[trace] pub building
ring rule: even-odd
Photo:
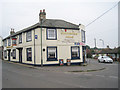
[[[3,39],[4,49],[3,56],[4,54],[4,60],[5,60],[22,63],[24,64],[37,65],[41,66],[50,65],[66,65],[67,63],[72,64],[80,64],[85,62],[85,29],[84,25],[81,24],[77,25],[67,21],[59,19],[46,19],[46,14],[45,9],[41,10],[40,9],[39,18],[39,22],[31,26],[17,32],[12,28],[9,36]]]

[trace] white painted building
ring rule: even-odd
[[[0,47],[4,45],[3,44],[2,39],[3,39],[0,35]]]
[[[46,15],[45,10],[41,10],[39,16],[39,22],[29,27],[15,33],[13,32],[15,31],[11,31],[11,35],[3,39],[4,43],[4,60],[6,60],[23,63],[25,64],[40,65],[55,65],[59,64],[59,60],[62,59],[64,63],[65,64],[66,64],[68,59],[71,61],[71,64],[79,64],[84,62],[85,56],[84,54],[85,50],[85,29],[84,25],[79,25],[73,24],[69,22],[63,20],[55,19],[46,19]],[[41,34],[41,30],[42,28],[42,32]]]

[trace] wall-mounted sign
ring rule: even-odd
[[[35,39],[39,38],[37,37],[39,36],[35,35]]]
[[[81,42],[75,42],[74,45],[80,45],[85,46],[85,44]]]
[[[7,46],[7,48],[12,48],[14,46]]]
[[[71,32],[63,32],[60,34],[67,35],[77,35],[77,33]]]
[[[73,38],[73,36],[66,36],[66,38]]]

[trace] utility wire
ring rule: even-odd
[[[88,24],[87,23],[86,27],[93,23],[101,17],[107,13],[118,5],[118,3],[111,8],[102,14],[94,20]]]

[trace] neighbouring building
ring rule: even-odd
[[[3,44],[2,39],[3,39],[0,35],[0,59],[3,59],[2,55],[3,57]]]
[[[115,61],[120,61],[120,47],[112,49],[108,47],[110,46],[107,46],[107,48],[101,49],[96,49],[98,50],[94,52],[93,55],[98,57],[99,56],[108,56],[114,60]]]
[[[85,62],[85,29],[84,25],[81,24],[77,25],[63,20],[57,19],[46,19],[46,15],[45,8],[42,12],[42,10],[40,10],[39,17],[39,22],[29,27],[24,29],[17,32],[14,32],[14,29],[11,29],[10,34],[9,36],[3,39],[4,45],[4,60],[7,60],[21,63],[35,65],[42,65],[40,64],[47,65],[55,65],[59,64],[59,60],[61,60],[62,59],[65,65],[69,59],[71,62],[71,64],[79,64]]]

